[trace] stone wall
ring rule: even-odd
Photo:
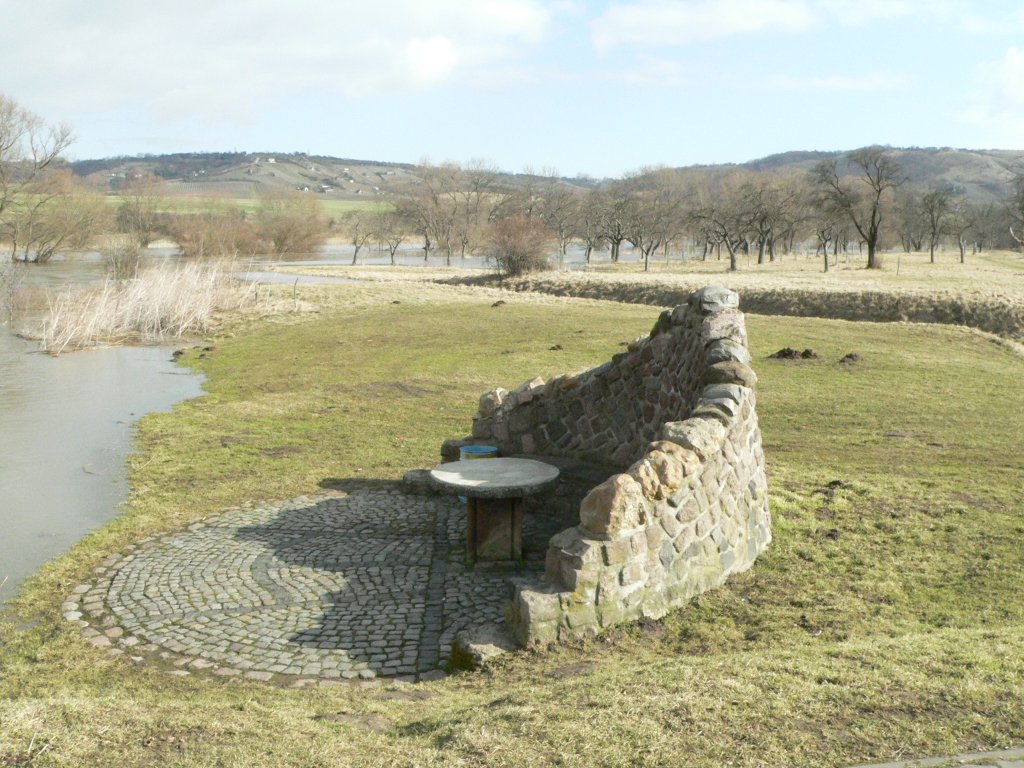
[[[473,425],[473,438],[497,445],[502,455],[535,454],[570,456],[627,467],[655,437],[660,424],[685,418],[695,406],[705,365],[702,339],[725,336],[739,322],[738,336],[742,336],[742,315],[730,306],[709,315],[689,303],[664,312],[648,338],[632,342],[625,351],[614,356],[610,362],[590,370],[555,377],[546,382],[537,377],[511,392],[498,388],[483,395]],[[737,296],[724,291],[721,296]]]
[[[746,312],[770,315],[812,317],[877,322],[910,322],[964,325],[1018,342],[1024,342],[1024,302],[1017,296],[975,291],[941,291],[929,292],[924,289],[874,290],[835,286],[807,289],[788,287],[749,286],[742,288]],[[690,288],[684,282],[694,280],[687,276],[653,275],[649,276],[595,273],[560,275],[553,272],[516,278],[505,278],[499,283],[503,289],[658,306],[671,306],[685,296]],[[481,284],[481,278],[460,276],[441,281],[450,284]]]
[[[644,617],[656,619],[696,594],[723,583],[729,575],[749,568],[771,540],[765,469],[753,389],[757,377],[749,366],[744,317],[738,310],[739,296],[713,285],[690,294],[685,303],[662,313],[648,338],[639,340],[602,367],[545,381],[535,379],[510,392],[495,389],[482,396],[474,423],[473,440],[495,442],[504,455],[527,453],[577,457],[627,467],[593,488],[579,506],[579,524],[555,535],[550,541],[543,578],[516,580],[508,618],[509,627],[520,644],[557,641],[588,635],[622,622]]]

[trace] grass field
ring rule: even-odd
[[[616,276],[644,277],[651,280],[684,279],[696,276],[722,275],[738,290],[745,287],[770,288],[839,288],[849,290],[954,291],[979,291],[1010,294],[1024,297],[1024,256],[1015,251],[986,251],[975,255],[968,252],[965,264],[959,263],[959,251],[948,250],[936,252],[936,263],[931,263],[928,253],[907,253],[887,251],[880,254],[881,269],[868,270],[864,266],[867,257],[851,252],[847,261],[843,256],[824,274],[822,258],[804,255],[787,255],[774,262],[758,265],[755,260],[740,258],[738,272],[728,273],[728,260],[651,261],[649,273],[638,275],[643,265],[635,262],[595,265],[594,271],[610,278]]]
[[[968,263],[960,265],[958,252],[937,252],[937,263],[931,264],[927,253],[901,254],[886,251],[880,255],[882,269],[867,270],[857,254],[851,254],[849,263],[841,262],[824,274],[820,259],[799,255],[787,256],[776,262],[759,265],[740,260],[738,272],[728,272],[728,260],[652,261],[648,272],[644,272],[642,262],[595,263],[586,271],[533,273],[538,277],[558,276],[566,279],[641,282],[686,286],[700,286],[712,280],[737,290],[802,289],[820,291],[876,291],[926,294],[945,293],[976,293],[1011,297],[1024,303],[1024,256],[1014,251],[991,251],[968,257]],[[379,278],[434,279],[464,275],[466,270],[436,268],[323,266],[283,268],[287,271]]]
[[[0,765],[67,766],[708,766],[839,766],[861,761],[1000,747],[1024,742],[1024,548],[1024,412],[1019,406],[1024,357],[960,328],[748,316],[774,519],[774,543],[752,569],[660,622],[619,630],[583,645],[510,655],[490,670],[407,687],[288,689],[210,678],[179,678],[94,651],[61,621],[58,607],[65,594],[111,552],[152,533],[176,528],[235,503],[313,493],[326,478],[398,478],[405,469],[434,464],[441,439],[465,434],[480,391],[603,362],[626,340],[648,331],[658,313],[649,307],[516,294],[494,309],[495,292],[407,283],[307,288],[303,297],[324,306],[320,314],[271,318],[225,329],[209,353],[184,359],[208,375],[207,396],[144,419],[131,469],[133,493],[123,515],[44,570],[21,594],[13,621],[0,630]],[[782,346],[816,349],[819,360],[780,363],[766,356]],[[853,366],[837,362],[848,351],[863,357]]]

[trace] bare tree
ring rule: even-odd
[[[825,195],[811,193],[808,202],[809,211],[808,216],[813,228],[816,240],[816,255],[820,252],[823,258],[824,273],[830,270],[829,254],[830,245],[835,245],[840,235],[837,220],[843,214],[833,204],[831,198]],[[834,247],[834,255],[837,255],[838,249]]]
[[[94,192],[78,188],[69,170],[60,170],[36,178],[33,183],[9,210],[5,224],[5,234],[10,243],[12,259],[32,263],[47,263],[58,251],[79,250],[87,246],[100,231],[110,227],[110,211],[103,198]]]
[[[966,234],[974,228],[979,218],[979,213],[977,207],[962,199],[952,202],[945,221],[945,230],[956,239],[959,248],[961,264],[965,263],[967,239]]]
[[[460,254],[463,259],[472,251],[477,243],[484,235],[485,229],[497,206],[497,200],[495,187],[498,174],[497,169],[481,161],[474,161],[464,168],[456,168],[449,178],[451,189],[449,194],[452,199],[453,217],[453,227],[456,241],[460,248]]]
[[[117,208],[117,223],[119,231],[130,236],[137,241],[139,247],[145,248],[152,241],[154,234],[159,228],[159,213],[162,201],[163,180],[149,172],[141,172],[128,180],[117,190],[122,199]]]
[[[627,240],[630,212],[630,207],[628,195],[624,191],[621,185],[615,185],[607,189],[596,193],[595,201],[599,207],[603,238],[610,246],[610,255],[612,262],[618,262],[620,253],[621,243]]]
[[[774,261],[776,257],[776,243],[780,237],[784,239],[787,230],[795,225],[795,210],[797,198],[797,189],[791,185],[784,185],[777,180],[763,175],[752,179],[744,183],[738,192],[739,198],[738,203],[743,207],[743,213],[749,221],[753,237],[758,249],[757,264],[764,264],[767,256],[769,261]]]
[[[12,98],[0,93],[0,236],[10,236],[15,227],[14,219],[24,220],[29,213],[24,208],[34,208],[33,215],[40,215],[38,195],[48,195],[43,187],[47,173],[72,141],[71,129],[65,124],[50,125],[37,115],[19,106]],[[17,247],[10,251],[12,260],[17,257]]]
[[[374,236],[377,226],[376,218],[377,214],[356,210],[345,213],[340,221],[340,225],[354,249],[351,264],[356,265],[359,252]]]
[[[1024,256],[1024,170],[1015,174],[1011,182],[1012,186],[1012,193],[1006,204],[1005,211],[1009,221],[1008,229],[1011,237],[1018,244]]]
[[[709,186],[702,189],[698,194],[697,203],[692,215],[705,238],[719,250],[724,246],[729,256],[730,272],[738,269],[738,253],[749,247],[749,236],[751,229],[751,218],[745,204],[743,189],[745,178],[742,173],[734,173],[720,180],[716,189]]]
[[[408,236],[409,227],[405,217],[396,211],[387,211],[377,216],[374,228],[373,235],[380,243],[384,244],[389,252],[391,264],[395,265],[395,253]]]
[[[469,234],[460,230],[458,224],[460,195],[461,169],[454,164],[445,164],[436,166],[423,164],[419,167],[420,180],[407,186],[399,192],[394,202],[397,210],[409,221],[413,223],[415,230],[423,239],[424,261],[428,258],[431,251],[438,248],[443,249],[446,257],[446,263],[450,265],[452,253],[456,245],[464,243],[463,236]]]
[[[901,189],[894,197],[894,214],[892,218],[898,231],[898,236],[905,253],[919,252],[923,250],[928,239],[930,223],[925,211],[923,199],[925,192],[920,189]]]
[[[952,190],[946,186],[939,188],[931,188],[921,196],[920,205],[921,215],[925,225],[929,246],[930,262],[935,264],[935,250],[939,243],[941,238],[947,231],[948,221],[952,206],[953,194]]]
[[[603,249],[607,243],[604,233],[603,212],[603,202],[599,193],[595,191],[585,192],[578,204],[575,218],[572,225],[572,235],[582,241],[585,248],[585,261],[589,264],[594,251]]]
[[[437,202],[432,189],[429,185],[419,184],[406,184],[395,196],[393,202],[396,213],[399,217],[408,223],[410,230],[422,238],[422,246],[424,261],[428,259],[430,252],[435,247],[433,242],[434,220]]]
[[[540,213],[541,219],[557,240],[558,252],[564,257],[567,252],[568,245],[574,235],[574,225],[578,218],[582,194],[555,178],[541,188]]]
[[[820,194],[827,199],[835,211],[843,213],[854,227],[868,248],[867,268],[874,269],[880,266],[877,255],[884,218],[891,204],[892,191],[903,183],[904,177],[899,164],[886,148],[874,146],[855,150],[845,155],[842,167],[837,159],[822,161],[811,173]],[[851,177],[840,172],[846,169],[854,171]]]

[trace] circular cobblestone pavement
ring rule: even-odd
[[[526,562],[517,572],[507,568],[467,568],[464,563],[466,510],[452,498],[408,494],[395,487],[296,499],[282,504],[247,505],[191,526],[188,530],[153,539],[105,561],[94,583],[79,585],[61,608],[93,645],[143,661],[146,651],[175,666],[174,675],[203,669],[219,675],[312,684],[318,680],[358,680],[394,676],[409,680],[436,677],[449,660],[452,641],[458,631],[486,623],[501,623],[509,594],[508,577],[518,572],[542,569],[547,539],[565,523],[528,514],[523,533]]]

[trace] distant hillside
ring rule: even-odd
[[[78,161],[71,164],[72,169],[99,189],[114,191],[134,175],[147,171],[166,180],[169,190],[186,195],[246,198],[255,196],[261,187],[284,187],[309,191],[331,199],[365,199],[384,196],[420,178],[418,165],[319,156],[263,152],[259,153],[188,153]],[[988,202],[1006,197],[1014,171],[1024,170],[1024,150],[971,150],[944,148],[892,148],[912,184],[924,186],[952,185],[974,202]],[[840,156],[844,152],[791,151],[736,165],[692,166],[685,169],[688,173],[722,173],[733,167],[779,174],[807,171],[824,159]],[[510,190],[528,184],[535,176],[501,173],[499,184]],[[562,184],[589,189],[601,183],[587,178],[563,178]]]
[[[355,199],[379,196],[415,178],[415,166],[403,164],[306,155],[267,153],[184,153],[154,156],[124,157],[79,161],[71,164],[73,171],[100,189],[115,190],[134,175],[147,172],[164,179],[170,192],[196,196],[254,197],[261,188],[283,187],[314,192],[333,199]]]
[[[1014,172],[1024,170],[1024,150],[972,150],[945,148],[892,148],[892,153],[898,159],[911,184],[922,186],[936,186],[949,185],[961,191],[969,199],[976,202],[988,202],[1006,197]],[[823,160],[841,155],[845,152],[816,152],[795,151],[773,155],[746,163],[741,166],[751,170],[778,173],[807,171]]]

